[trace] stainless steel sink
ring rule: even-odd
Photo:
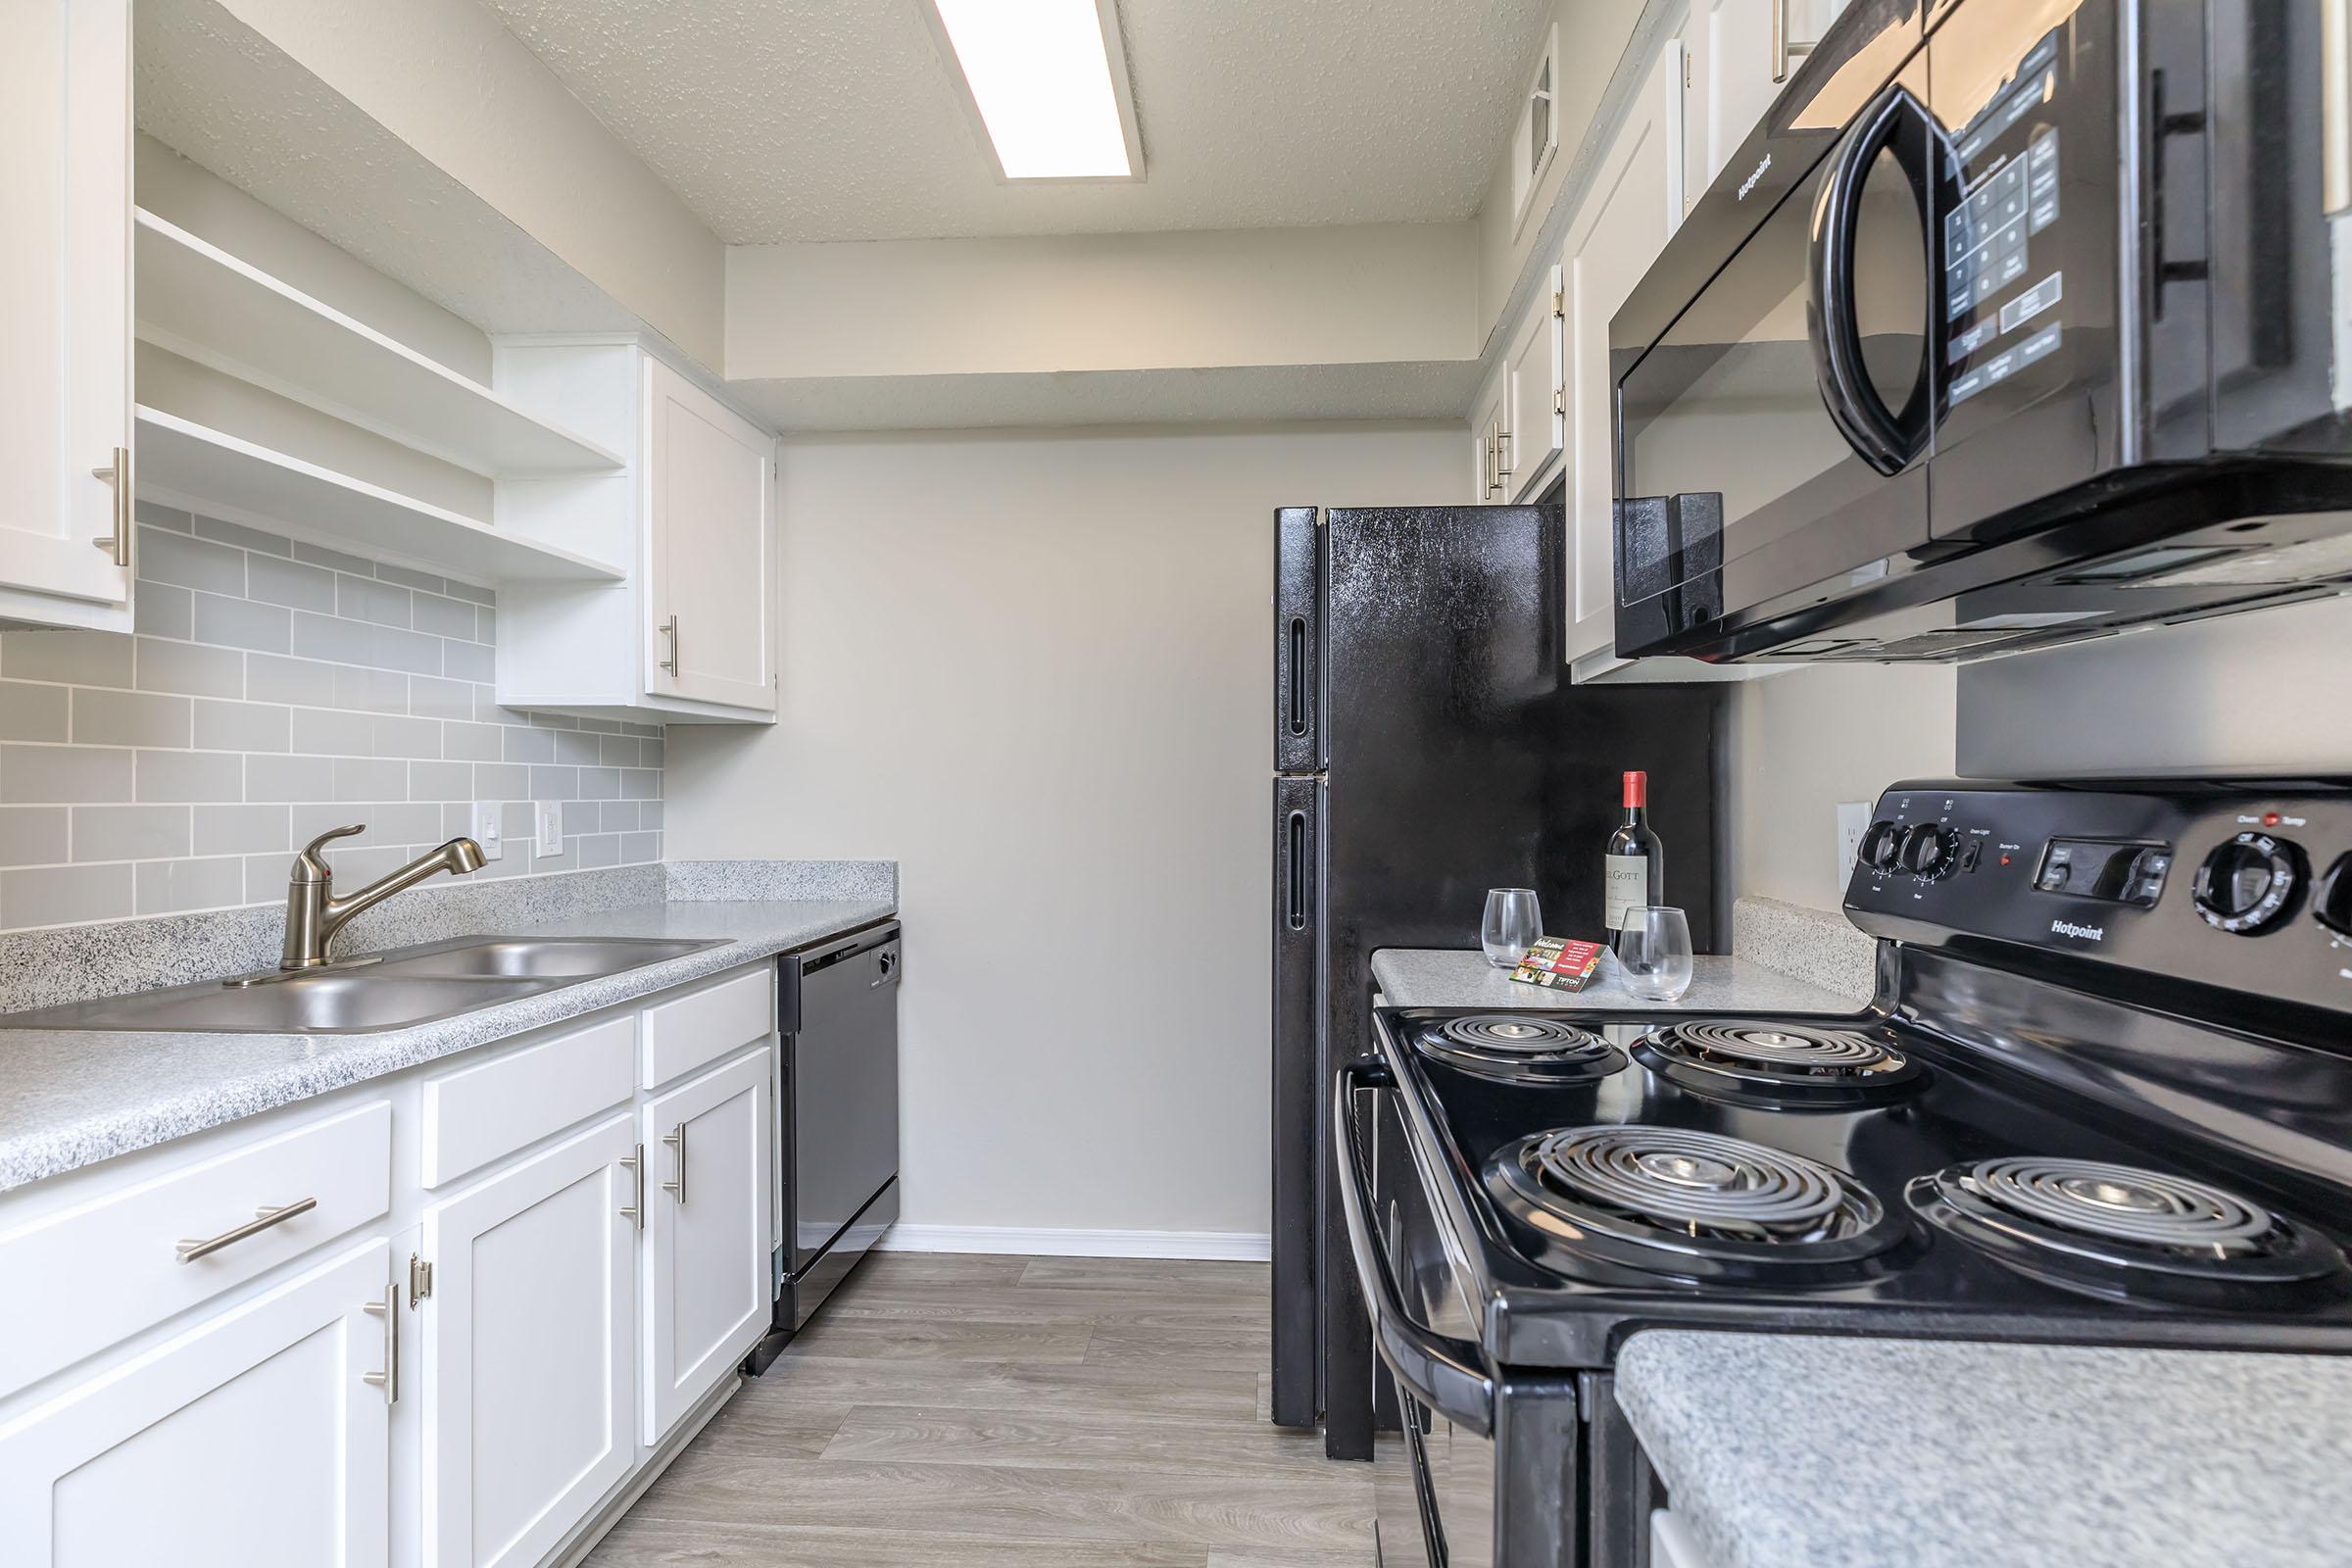
[[[436,1020],[691,953],[713,942],[676,939],[466,938],[387,953],[377,959],[239,985],[209,982],[101,999],[0,1016],[0,1029],[257,1033],[355,1033],[399,1028]]]
[[[606,975],[683,955],[709,944],[686,940],[549,937],[543,938],[476,939],[418,952],[411,956],[388,956],[380,966],[381,973],[423,976],[554,978],[572,979]]]

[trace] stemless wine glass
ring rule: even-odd
[[[1516,966],[1543,932],[1537,893],[1527,888],[1496,888],[1488,892],[1482,928],[1482,946],[1491,963],[1502,969]]]
[[[1665,1004],[1680,999],[1691,983],[1694,971],[1693,950],[1685,911],[1672,906],[1646,906],[1628,909],[1614,949],[1628,988],[1637,999]]]

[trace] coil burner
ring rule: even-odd
[[[1926,1069],[1896,1052],[1857,1032],[1788,1023],[1745,1020],[1677,1022],[1651,1031],[1633,1046],[1634,1054],[1654,1072],[1682,1088],[1717,1101],[1788,1108],[1845,1108],[1882,1104],[1911,1097],[1926,1079]]]
[[[2344,1297],[2352,1278],[2340,1250],[2318,1234],[2224,1188],[2136,1167],[2074,1159],[2008,1155],[1946,1168],[1911,1181],[1905,1198],[1929,1221],[2021,1272],[2060,1288],[2118,1298],[2241,1309],[2289,1306]]]
[[[1612,1075],[1626,1066],[1626,1054],[1594,1033],[1541,1014],[1493,1013],[1456,1017],[1421,1031],[1417,1043],[1423,1054],[1481,1077],[1506,1083],[1557,1085],[1587,1083]]]
[[[1573,1274],[1583,1259],[1617,1264],[1654,1274],[1784,1284],[1848,1278],[1904,1239],[1904,1223],[1851,1178],[1817,1161],[1743,1140],[1675,1127],[1597,1125],[1547,1132],[1507,1145],[1493,1156],[1486,1172],[1488,1190],[1506,1211],[1543,1235],[1551,1265]]]

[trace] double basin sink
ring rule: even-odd
[[[284,977],[270,973],[247,983],[214,981],[71,1004],[0,1016],[0,1028],[232,1033],[355,1033],[401,1028],[454,1017],[480,1008],[676,957],[716,944],[707,939],[551,937],[527,938],[471,937],[401,950]]]

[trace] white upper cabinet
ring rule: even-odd
[[[776,440],[700,384],[624,339],[510,339],[497,343],[494,385],[517,405],[625,455],[623,467],[610,474],[503,477],[497,482],[500,527],[631,564],[627,582],[609,587],[549,581],[508,586],[500,597],[499,702],[511,707],[663,721],[772,722],[777,705]]]
[[[1504,378],[1498,373],[1482,393],[1471,418],[1476,468],[1473,492],[1477,505],[1499,503],[1507,494],[1507,477],[1502,470],[1502,448],[1506,438],[1504,408],[1507,390]]]
[[[1510,472],[1508,497],[1522,501],[1550,479],[1564,446],[1566,406],[1563,376],[1563,318],[1562,270],[1556,265],[1528,310],[1508,351],[1504,368],[1506,421],[1510,434],[1506,455]]]
[[[8,10],[6,50],[0,52],[0,176],[12,219],[0,265],[0,619],[128,630],[131,593],[130,461],[130,118],[128,0],[25,0]]]
[[[172,1564],[175,1568],[382,1568],[387,1560],[390,1415],[399,1390],[397,1301],[389,1291],[389,1247],[378,1239],[207,1321],[203,1325],[0,1426],[0,1556],[25,1568],[122,1568],[130,1564]]]
[[[1753,128],[1815,43],[1844,6],[1847,0],[1695,0],[1682,35],[1690,54],[1690,119],[1687,165],[1689,201],[1695,202]]]
[[[770,595],[774,572],[775,441],[665,366],[649,358],[646,364],[650,689],[659,694],[774,711],[775,663]]]
[[[1566,653],[1571,662],[1614,646],[1614,466],[1613,389],[1609,362],[1610,319],[1663,247],[1679,217],[1680,180],[1674,160],[1680,149],[1683,58],[1680,45],[1671,41],[1631,101],[1572,224],[1562,257],[1565,304],[1570,614]]]

